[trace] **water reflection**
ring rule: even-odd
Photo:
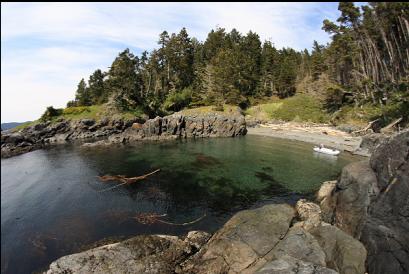
[[[331,155],[317,152],[313,151],[314,158],[325,161],[330,164],[332,165],[336,165],[338,160],[338,156]]]

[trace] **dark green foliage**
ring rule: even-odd
[[[344,101],[344,97],[345,93],[344,92],[340,87],[336,86],[327,89],[325,96],[324,103],[325,108],[330,112],[334,112],[338,110],[343,105]]]
[[[179,92],[175,91],[170,92],[165,100],[163,105],[166,110],[177,111],[178,111],[189,105],[192,99],[193,90],[190,88],[184,88],[183,90]]]
[[[76,107],[77,106],[77,102],[74,100],[70,100],[72,101],[68,101],[66,107],[68,108],[72,107]]]
[[[75,101],[78,106],[87,106],[92,105],[92,102],[90,94],[85,82],[84,79],[81,79],[80,83],[78,85],[75,98]]]
[[[139,59],[132,54],[127,48],[125,51],[121,52],[117,58],[113,62],[108,73],[108,78],[105,83],[108,91],[107,94],[112,94],[116,105],[120,110],[127,110],[136,107],[136,105],[141,103],[141,97],[138,93],[141,83],[141,77],[136,73],[136,69],[139,62]]]
[[[89,77],[88,84],[88,92],[89,92],[92,103],[93,104],[100,104],[106,102],[108,98],[107,89],[104,88],[104,76],[103,72],[99,69],[98,69]]]
[[[53,118],[58,116],[62,114],[63,110],[64,109],[56,109],[52,106],[49,106],[43,114],[40,119],[42,121],[47,121],[53,119]]]
[[[361,106],[369,104],[385,110],[385,115],[393,117],[405,111],[407,100],[402,98],[408,93],[407,80],[409,65],[407,54],[409,40],[408,29],[409,5],[403,2],[389,3],[372,3],[359,9],[351,2],[341,2],[339,6],[340,16],[336,22],[324,20],[322,29],[331,35],[332,42],[324,46],[314,40],[312,51],[304,50],[299,52],[289,48],[276,49],[271,41],[261,42],[259,36],[251,31],[246,34],[239,33],[235,28],[228,32],[223,28],[212,29],[203,43],[189,36],[186,29],[182,28],[179,33],[169,33],[165,31],[159,35],[158,48],[150,52],[144,52],[139,56],[135,56],[127,49],[118,55],[107,72],[97,70],[89,77],[88,84],[82,79],[78,86],[75,101],[68,102],[67,106],[86,106],[104,103],[112,100],[120,111],[131,111],[137,109],[146,113],[153,117],[168,111],[178,111],[188,106],[214,105],[220,109],[226,104],[237,105],[244,109],[252,102],[266,100],[272,96],[283,98],[294,96],[297,92],[319,94],[320,99],[328,112],[334,112],[347,105]],[[326,82],[325,86],[320,89],[320,82]],[[295,87],[304,88],[309,91],[299,90]]]
[[[325,58],[323,52],[325,48],[324,47],[324,46],[318,44],[317,41],[314,41],[313,48],[311,56],[311,73],[313,80],[318,80],[319,76],[326,70],[325,62]]]

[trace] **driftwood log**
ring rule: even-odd
[[[370,121],[367,126],[363,129],[352,132],[352,134],[365,133],[374,126],[375,123],[379,121],[379,119],[375,119],[377,120]]]
[[[102,176],[98,176],[99,179],[104,182],[111,181],[118,181],[122,182],[122,183],[111,188],[105,189],[100,192],[106,191],[123,185],[127,184],[132,184],[136,182],[144,179],[149,176],[154,174],[160,171],[160,169],[158,169],[144,175],[133,177],[126,177],[123,175],[112,175],[114,176],[108,175]]]
[[[402,117],[401,117],[397,119],[392,122],[383,128],[381,129],[381,133],[386,133],[393,130],[393,127],[397,125],[402,121]]]

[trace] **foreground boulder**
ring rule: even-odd
[[[254,273],[259,274],[302,274],[335,274],[339,273],[334,270],[307,262],[300,260],[290,256],[284,256],[279,259],[266,263],[263,267]]]
[[[376,178],[375,174],[370,167],[368,161],[361,161],[352,163],[343,168],[339,182],[337,184],[337,195],[335,217],[335,225],[358,239],[361,233],[363,224],[367,217],[367,209],[371,201],[379,192],[376,182]]]
[[[157,235],[151,236],[138,236],[122,242],[102,246],[84,252],[66,256],[59,259],[51,264],[47,274],[78,273],[172,273],[178,263],[182,261],[188,256],[195,252],[206,242],[209,237],[208,233],[200,232],[190,232],[184,240],[174,236]]]
[[[302,223],[311,219],[316,220],[316,207],[309,202],[304,201],[298,206],[299,212],[287,204],[272,204],[255,209],[242,211],[233,216],[222,228],[211,237],[206,233],[194,231],[189,233],[184,239],[174,236],[153,235],[149,236],[138,236],[122,242],[103,246],[79,253],[62,257],[51,264],[47,273],[193,273],[207,273],[211,274],[234,273],[290,273],[333,274],[337,273],[346,274],[361,274],[365,273],[366,250],[361,243],[341,230],[335,227],[320,221],[314,226],[304,229]],[[302,217],[303,221],[294,223],[297,219]]]
[[[194,273],[241,273],[244,271],[250,271],[253,265],[262,261],[265,263],[263,257],[274,248],[279,241],[285,236],[290,226],[291,221],[295,215],[294,209],[288,205],[268,205],[257,209],[241,211],[232,217],[210,240],[201,250],[199,253],[183,264],[183,272]]]
[[[334,226],[325,223],[320,226],[312,228],[310,232],[318,242],[325,254],[326,266],[339,272],[340,273],[365,273],[365,261],[367,254],[367,252],[363,244],[335,226]]]
[[[334,190],[326,198],[333,206],[332,213],[335,217],[333,221],[339,228],[361,241],[365,246],[368,252],[368,256],[366,264],[368,272],[372,274],[391,273],[401,274],[409,272],[409,175],[409,129],[381,142],[375,149],[369,161],[354,163],[344,168],[341,177],[338,181]],[[331,210],[331,206],[324,209],[329,215]]]
[[[377,198],[370,205],[368,209],[369,217],[364,225],[362,234],[360,239],[366,246],[368,250],[368,269],[369,273],[377,274],[384,273],[409,273],[409,162],[409,131],[396,135],[386,142],[382,143],[376,150],[371,158],[371,166],[376,174],[378,181],[378,185],[381,191]]]

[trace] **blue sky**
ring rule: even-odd
[[[64,107],[67,101],[74,98],[76,86],[81,78],[87,78],[97,67],[105,71],[119,52],[128,47],[136,54],[146,50],[150,51],[157,46],[158,35],[164,30],[177,33],[182,27],[186,27],[189,35],[204,41],[211,28],[224,27],[228,31],[234,27],[244,34],[250,30],[257,32],[263,40],[270,40],[278,47],[292,47],[299,50],[311,47],[313,40],[325,43],[329,41],[328,35],[321,30],[322,21],[326,19],[335,20],[339,15],[336,3],[1,3],[1,122],[22,121],[38,119],[47,106]]]

